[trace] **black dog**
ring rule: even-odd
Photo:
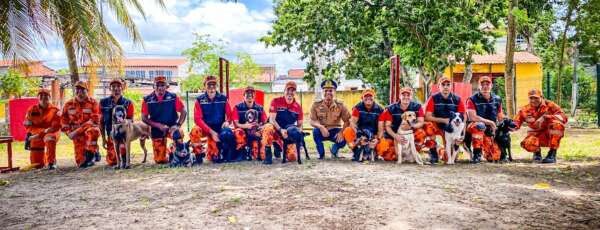
[[[299,146],[296,146],[296,152],[297,156],[296,156],[298,164],[302,164],[301,155],[300,149],[303,149],[307,160],[310,160],[310,158],[307,150],[305,141],[304,140],[305,137],[310,135],[310,133],[304,132],[301,133],[302,137],[300,141]],[[285,153],[282,154],[283,159],[282,163],[286,163],[287,161],[286,157],[287,158]],[[282,149],[287,149],[285,146],[286,144],[284,143],[284,148]],[[283,152],[285,151],[283,150],[282,150]]]
[[[188,167],[191,166],[193,161],[192,156],[190,149],[190,141],[186,142],[176,142],[175,145],[175,149],[171,155],[170,164],[171,167],[177,167],[184,166]]]
[[[512,162],[513,160],[511,150],[511,145],[510,128],[516,128],[515,122],[511,119],[506,118],[498,123],[494,139],[498,145],[501,151],[501,158],[500,156],[501,161],[508,161]],[[508,160],[507,158],[508,155]]]

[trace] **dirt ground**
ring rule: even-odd
[[[133,169],[116,171],[102,165],[83,170],[72,167],[71,159],[59,159],[60,169],[55,171],[40,170],[0,175],[0,229],[158,229],[423,229],[540,229],[545,228],[600,229],[600,166],[597,158],[571,161],[562,160],[556,165],[531,164],[528,156],[519,156],[519,162],[507,164],[485,164],[473,165],[462,163],[452,166],[440,165],[435,167],[410,164],[398,165],[392,162],[358,163],[349,161],[349,154],[345,153],[345,158],[337,160],[310,160],[301,165],[293,163],[265,166],[256,161],[231,164],[207,164],[192,168],[167,168],[150,164],[136,164]]]

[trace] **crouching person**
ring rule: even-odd
[[[401,135],[398,135],[397,132],[401,125],[403,120],[402,117],[405,112],[413,112],[417,118],[416,123],[408,125],[413,129],[413,134],[417,151],[419,151],[423,145],[425,140],[425,131],[423,130],[424,124],[424,112],[422,107],[419,103],[412,101],[413,96],[412,92],[412,88],[405,87],[400,90],[401,97],[399,102],[390,105],[388,105],[378,120],[384,123],[385,132],[376,149],[377,153],[386,161],[395,161],[398,159],[395,149],[395,142],[406,144],[408,140]],[[410,155],[403,156],[403,159],[410,160],[414,156]]]
[[[29,108],[26,114],[26,119],[24,123],[26,130],[32,136],[29,136],[30,148],[30,164],[27,169],[48,167],[49,171],[56,168],[56,144],[60,135],[60,121],[59,110],[57,107],[50,103],[50,94],[48,90],[44,89],[40,89],[38,92],[39,103]]]
[[[560,141],[564,135],[565,125],[567,121],[567,117],[560,107],[553,102],[543,98],[540,90],[533,89],[528,92],[529,100],[529,104],[523,107],[515,117],[514,121],[517,127],[515,130],[520,128],[523,123],[527,123],[529,128],[527,135],[521,143],[521,147],[527,151],[534,153],[533,158],[534,162],[551,163],[555,163],[557,151],[560,146]],[[542,161],[541,147],[550,147],[547,155]]]
[[[262,106],[255,103],[255,92],[254,88],[249,86],[244,91],[244,101],[236,105],[233,109],[232,115],[235,127],[234,133],[236,141],[236,150],[238,153],[238,160],[263,160],[259,154],[260,150],[259,144],[261,139],[258,129],[262,129],[267,119],[266,114]]]
[[[283,153],[282,163],[286,163],[288,159],[290,160],[298,160],[300,163],[300,159],[289,159],[290,157],[295,156],[299,151],[300,146],[303,136],[302,129],[303,113],[301,105],[295,101],[295,94],[297,87],[296,82],[290,81],[285,84],[284,97],[279,97],[272,100],[269,111],[269,124],[265,125],[261,132],[261,154],[264,153],[263,164],[272,164],[272,156],[273,158],[272,146],[275,146],[276,153]]]
[[[80,81],[75,84],[75,97],[64,104],[61,117],[62,131],[66,133],[69,138],[73,141],[75,153],[75,160],[77,165],[81,168],[89,167],[94,165],[94,156],[99,150],[97,141],[101,134],[99,127],[100,114],[99,109],[99,104],[92,98],[88,96],[88,85],[84,82]]]
[[[493,84],[491,78],[487,76],[482,76],[479,80],[479,91],[467,99],[467,110],[469,119],[472,121],[467,127],[467,132],[469,132],[471,136],[473,149],[473,156],[471,160],[472,163],[479,163],[481,160],[482,152],[486,161],[507,161],[504,155],[502,160],[501,157],[500,150],[497,144],[493,139],[496,128],[496,123],[503,119],[503,115],[501,102],[501,98],[491,92]]]
[[[154,92],[144,97],[141,110],[143,122],[151,126],[151,135],[153,147],[154,160],[156,164],[168,164],[167,153],[167,138],[173,137],[173,132],[180,130],[180,127],[186,119],[187,113],[180,98],[175,94],[167,91],[168,87],[168,84],[164,76],[157,76],[154,80]],[[177,139],[172,140],[177,141]]]
[[[342,101],[335,100],[335,91],[337,87],[337,83],[332,80],[325,80],[320,84],[324,95],[322,100],[313,103],[310,113],[310,124],[314,127],[313,132],[313,138],[319,155],[319,159],[324,159],[325,152],[324,141],[330,141],[334,142],[330,150],[333,158],[338,158],[337,152],[347,144],[344,139],[342,130],[349,126],[350,113]],[[343,120],[344,125],[340,126]]]
[[[350,126],[344,129],[343,135],[346,142],[353,153],[352,161],[367,161],[372,159],[372,155],[379,138],[381,135],[382,130],[379,129],[379,117],[383,112],[383,108],[374,101],[375,92],[371,89],[368,89],[363,92],[361,100],[358,104],[353,107],[350,122]]]
[[[212,76],[207,76],[204,83],[205,89],[205,93],[198,96],[195,103],[194,118],[195,123],[202,131],[202,136],[206,136],[208,145],[206,158],[214,163],[230,162],[236,158],[235,153],[235,138],[233,132],[230,127],[231,116],[232,112],[227,97],[217,92],[216,77]],[[197,154],[196,159],[202,156],[198,155]],[[198,139],[195,135],[193,139]]]

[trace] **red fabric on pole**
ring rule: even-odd
[[[454,82],[453,84],[453,88],[452,92],[457,95],[461,97],[464,101],[469,97],[472,95],[472,85],[469,83],[458,82]],[[431,88],[430,94],[432,95],[440,91],[437,84],[433,84]]]
[[[10,133],[12,137],[13,135],[14,140],[19,141],[24,141],[26,137],[27,132],[24,126],[25,117],[28,109],[32,106],[38,103],[38,98],[21,98],[19,99],[14,99],[9,101],[9,111]]]

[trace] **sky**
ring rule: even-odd
[[[226,59],[235,60],[235,52],[248,52],[258,64],[275,64],[279,75],[286,74],[288,69],[295,68],[305,68],[306,64],[301,60],[299,52],[286,53],[279,47],[267,47],[257,39],[267,34],[275,17],[273,11],[273,0],[241,0],[236,3],[216,0],[165,0],[166,11],[155,4],[155,0],[141,0],[146,14],[146,21],[140,14],[133,10],[130,11],[144,41],[144,47],[134,46],[124,29],[116,23],[113,16],[108,13],[107,6],[104,6],[105,22],[110,30],[120,43],[127,57],[178,57],[185,48],[190,48],[195,38],[194,33],[208,34],[215,39],[221,39],[226,42]],[[44,61],[50,67],[56,69],[67,68],[67,61],[62,42],[58,39],[52,39],[44,46],[39,46],[38,58]]]

